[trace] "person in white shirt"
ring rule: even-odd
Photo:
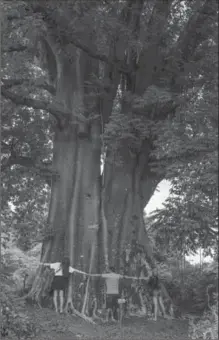
[[[122,277],[123,279],[123,275],[117,274],[116,275],[114,267],[111,267],[109,273],[105,273],[100,276],[105,279],[106,287],[106,302],[107,316],[106,320],[109,321],[109,317],[111,313],[111,317],[112,321],[116,321],[115,317],[113,317],[117,314],[118,316],[119,308],[118,299],[120,298],[119,289],[119,282]]]
[[[55,275],[53,280],[52,283],[51,289],[53,292],[53,300],[56,312],[58,312],[58,296],[59,294],[60,302],[60,313],[63,313],[64,303],[64,292],[68,287],[69,277],[69,273],[73,273],[74,269],[70,266],[70,261],[68,257],[64,257],[62,261],[63,262],[49,263],[43,263],[43,265],[48,266],[55,271]]]

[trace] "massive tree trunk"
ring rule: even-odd
[[[105,201],[104,207],[108,225],[108,241],[110,251],[109,256],[111,262],[118,270],[121,264],[124,247],[131,243],[131,240],[134,239],[144,246],[146,250],[148,259],[151,264],[153,263],[153,255],[149,239],[147,235],[143,218],[143,210],[153,194],[156,187],[160,180],[160,178],[151,172],[148,158],[147,149],[144,144],[144,151],[137,156],[132,156],[125,149],[123,152],[122,164],[117,162],[116,156],[112,163],[112,155],[108,154],[104,168],[105,180]]]
[[[53,166],[60,176],[53,179],[51,190],[51,198],[48,221],[52,231],[53,237],[43,245],[43,249],[49,241],[50,245],[50,250],[46,259],[46,262],[60,261],[64,254],[70,257],[71,265],[77,268],[81,265],[84,270],[88,269],[90,251],[91,245],[89,240],[90,238],[88,227],[90,225],[99,225],[100,183],[100,156],[101,152],[100,133],[100,125],[98,120],[86,122],[74,123],[75,116],[79,117],[82,116],[88,118],[89,114],[89,110],[95,111],[97,106],[95,102],[91,103],[89,96],[85,89],[85,81],[89,80],[89,76],[94,72],[98,72],[98,63],[90,60],[85,54],[75,49],[73,52],[74,62],[70,63],[66,57],[59,56],[57,64],[57,101],[61,103],[63,107],[72,112],[72,117],[65,118],[57,125],[54,133],[53,148]]]
[[[51,198],[49,214],[49,223],[52,227],[54,236],[49,256],[48,261],[57,261],[64,255],[70,255],[72,265],[78,265],[80,257],[84,257],[84,263],[87,264],[86,246],[84,243],[84,236],[86,236],[88,226],[94,224],[99,224],[98,218],[99,206],[99,187],[100,165],[100,150],[99,145],[94,145],[90,138],[86,140],[78,138],[71,126],[62,131],[56,131],[54,142],[54,166],[59,172],[60,176],[52,182]]]

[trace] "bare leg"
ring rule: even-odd
[[[174,319],[174,313],[173,304],[171,303],[169,310],[170,318]]]
[[[60,313],[63,313],[64,303],[64,293],[62,290],[59,292],[60,300]]]
[[[58,295],[57,290],[54,290],[53,295],[53,301],[55,308],[55,309],[58,314],[58,300],[57,299]]]
[[[111,311],[112,310],[108,308],[107,311],[106,322],[110,321],[109,320],[109,316]]]
[[[157,321],[157,317],[158,307],[158,303],[157,296],[153,296],[153,300],[154,310],[154,319],[152,320]]]
[[[111,314],[111,318],[113,322],[116,322],[115,316],[117,311],[117,316],[118,314],[117,307],[116,303],[118,302],[113,299],[112,304]]]
[[[112,322],[116,322],[116,319],[114,317],[114,312],[115,308],[114,308],[112,309],[111,310],[111,318]]]
[[[163,300],[161,296],[158,297],[159,301],[159,304],[161,308],[161,310],[163,314],[164,318],[168,318],[167,314],[166,313],[164,305]]]
[[[117,313],[117,322],[119,322],[120,314],[120,307],[116,309]],[[121,313],[122,311],[123,305],[121,305],[122,309],[121,307]]]

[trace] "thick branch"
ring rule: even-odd
[[[28,47],[24,45],[19,44],[17,45],[13,45],[6,48],[4,48],[2,49],[2,53],[6,53],[17,52],[22,52],[28,49]]]
[[[6,159],[6,156],[3,160],[1,166],[1,172],[2,172],[14,165],[19,165],[23,167],[31,168],[32,169],[43,178],[45,179],[48,185],[51,185],[51,180],[53,176],[59,177],[59,175],[51,166],[44,163],[40,164],[36,164],[34,160],[30,157],[22,156],[14,155],[16,156],[10,156],[10,157]]]
[[[64,40],[65,44],[72,44],[86,53],[92,58],[99,60],[115,67],[120,72],[126,74],[130,72],[129,68],[126,66],[122,60],[111,60],[107,55],[96,52],[98,51],[93,50],[81,41],[80,41],[77,36],[74,32],[76,28],[72,25],[69,26],[67,21],[62,17],[54,10],[52,13],[50,9],[50,11],[44,6],[38,4],[34,7],[34,11],[40,12],[44,14],[44,21],[48,23],[53,29],[53,31],[59,27],[62,27],[62,30],[59,28],[59,37]],[[64,34],[60,33],[64,31]]]
[[[212,32],[216,27],[216,18],[217,12],[216,1],[212,1],[206,0],[202,7],[199,9],[194,11],[194,13],[189,20],[186,26],[178,40],[178,43],[175,51],[179,51],[183,60],[187,61],[192,58],[196,49],[201,43],[207,39],[210,33],[209,29],[212,25]],[[215,17],[215,27],[213,27],[214,19]]]
[[[147,40],[152,44],[159,42],[161,37],[159,32],[162,32],[162,28],[166,25],[168,16],[169,16],[171,5],[173,4],[174,0],[168,0],[164,1],[156,0],[153,9],[148,25],[147,34]]]
[[[52,95],[55,95],[56,93],[56,88],[52,85],[51,85],[46,82],[38,84],[35,84],[36,87],[43,89],[47,91]]]
[[[7,99],[9,99],[14,103],[18,105],[22,105],[28,107],[39,110],[44,110],[48,112],[54,116],[58,121],[62,121],[64,119],[68,119],[72,116],[72,112],[57,108],[54,104],[47,102],[26,97],[18,95],[7,90],[3,87],[1,87],[1,92],[3,96]],[[86,122],[86,118],[84,116],[80,115],[81,116],[74,116],[75,121],[78,122]]]
[[[162,58],[160,44],[161,44],[162,34],[163,30],[167,23],[170,12],[170,10],[173,0],[168,0],[164,1],[156,0],[151,17],[148,24],[147,31],[148,32],[146,38],[147,42],[144,49],[143,49],[139,58],[138,69],[136,76],[136,93],[142,95],[147,88],[153,83],[153,78],[155,71],[159,66],[161,62]]]
[[[110,65],[115,67],[120,72],[126,74],[128,74],[130,71],[127,66],[125,66],[123,61],[117,60],[110,60],[106,55],[100,54],[95,51],[93,51],[84,44],[79,41],[75,36],[74,38],[71,34],[71,40],[70,42],[75,46],[82,50],[86,53],[91,57],[98,60],[102,61]]]
[[[39,88],[45,89],[46,90],[53,95],[55,95],[56,90],[54,86],[51,85],[44,81],[38,82],[37,83],[38,79],[34,80],[26,78],[27,79],[8,79],[2,78],[1,81],[2,81],[4,85],[2,86],[4,89],[8,89],[14,86],[23,85],[21,84],[33,85]]]
[[[30,80],[28,79],[8,79],[2,78],[1,81],[2,81],[4,85],[1,86],[2,88],[7,89],[12,88],[10,87],[20,85],[28,81]]]

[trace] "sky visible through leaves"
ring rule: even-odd
[[[170,192],[170,189],[171,185],[169,181],[165,180],[164,180],[159,183],[159,184],[154,194],[151,198],[145,209],[146,214],[148,215],[154,211],[154,210],[162,208],[163,204],[168,197]],[[200,253],[199,253],[195,255],[186,256],[186,259],[193,264],[196,264],[200,262]],[[212,258],[209,256],[202,258],[203,263],[204,262],[211,262]],[[201,250],[202,249],[198,250],[201,251]]]

